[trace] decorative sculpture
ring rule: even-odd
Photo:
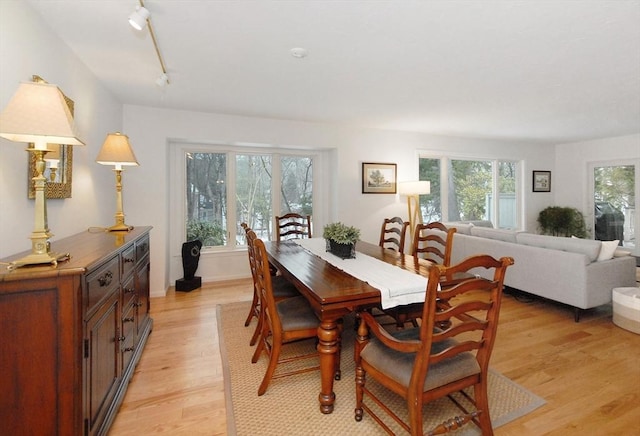
[[[182,248],[182,261],[184,277],[180,279],[176,280],[175,287],[176,291],[188,292],[201,287],[201,277],[195,275],[198,266],[202,244],[201,240],[194,240],[183,243]]]

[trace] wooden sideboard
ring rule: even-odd
[[[149,315],[150,240],[149,235],[151,227],[137,227],[129,232],[85,232],[52,242],[52,252],[71,254],[70,259],[57,265],[31,266],[8,270],[5,265],[0,265],[0,331],[2,335],[0,350],[0,434],[23,435],[105,435],[118,410],[152,327],[153,322]],[[1,261],[6,262],[20,258],[25,252]]]

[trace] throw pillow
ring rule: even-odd
[[[613,258],[614,253],[619,244],[619,240],[612,241],[602,241],[601,249],[597,261],[601,261],[608,260]]]
[[[612,257],[622,257],[629,256],[631,255],[631,251],[626,250],[618,248],[617,248],[614,253],[614,256]]]

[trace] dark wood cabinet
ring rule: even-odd
[[[0,353],[0,434],[23,435],[36,434],[59,435],[104,435],[113,421],[152,327],[152,320],[149,315],[150,227],[138,227],[127,233],[84,232],[52,243],[52,251],[71,254],[70,260],[56,265],[24,267],[12,271],[3,268],[0,272],[0,328],[3,336]],[[22,253],[2,261],[8,262],[21,257]]]

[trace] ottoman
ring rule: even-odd
[[[613,323],[620,327],[640,335],[640,288],[632,287],[622,287],[620,288],[614,288],[612,292],[613,308]]]

